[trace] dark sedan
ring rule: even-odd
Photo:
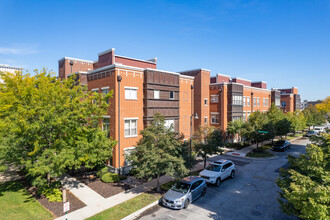
[[[273,147],[273,151],[284,151],[288,149],[290,149],[291,145],[292,144],[288,141],[281,140],[276,142],[275,143]]]

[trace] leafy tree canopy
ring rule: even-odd
[[[150,179],[156,177],[157,179],[157,190],[160,191],[159,177],[164,174],[174,177],[183,177],[188,171],[185,166],[185,162],[181,154],[181,144],[180,139],[176,133],[174,132],[172,128],[168,128],[164,126],[165,122],[164,117],[158,113],[154,115],[154,119],[150,123],[141,133],[142,137],[139,141],[136,148],[128,155],[128,161],[130,161],[136,172],[137,177]]]
[[[209,154],[210,155],[219,153],[223,152],[221,148],[224,144],[225,137],[225,133],[219,128],[217,128],[213,126],[204,126],[206,127],[201,126],[195,133],[194,140],[194,147],[199,156],[203,157],[204,161],[204,169],[206,165],[206,160]]]
[[[330,157],[330,134],[326,134],[320,137],[314,136],[312,143],[306,149],[306,154],[298,157],[288,156],[290,166],[287,170],[281,169],[280,177],[276,182],[281,189],[279,202],[283,211],[289,215],[295,215],[303,219],[328,219],[330,212]]]
[[[14,74],[6,73],[2,73],[1,78],[5,81],[0,87],[0,161],[16,164],[27,172],[28,176],[32,177],[34,184],[38,186],[44,186],[51,177],[57,177],[63,174],[67,169],[78,168],[83,165],[87,167],[93,167],[102,163],[111,156],[112,148],[116,142],[108,138],[99,125],[102,115],[106,113],[108,105],[105,100],[112,96],[112,91],[107,95],[103,97],[99,94],[92,94],[87,92],[86,87],[76,85],[74,78],[63,80],[58,79],[44,69],[40,73],[36,70],[33,77],[30,73],[24,74],[20,72]],[[92,104],[92,99],[100,100],[96,104]]]

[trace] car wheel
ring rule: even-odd
[[[185,203],[184,204],[184,208],[186,209],[189,205],[190,202],[189,199],[186,199]]]
[[[235,178],[235,172],[234,169],[231,173],[231,176],[230,176],[232,179]]]
[[[203,188],[202,194],[200,195],[204,196],[206,193],[206,188]]]
[[[221,183],[221,179],[219,178],[217,178],[216,183],[215,183],[217,187],[219,187]]]

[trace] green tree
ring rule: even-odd
[[[242,139],[242,133],[244,129],[244,124],[243,120],[233,120],[235,121],[230,121],[228,127],[227,126],[227,131],[230,135],[232,138],[233,141],[234,139],[235,135],[238,135],[238,141],[241,141]]]
[[[298,131],[302,130],[306,127],[306,123],[305,118],[303,113],[299,111],[294,111],[296,112],[290,112],[286,114],[287,119],[289,120],[291,124],[290,129],[291,132],[296,133]]]
[[[307,107],[302,111],[304,115],[306,118],[306,123],[308,127],[322,124],[325,122],[325,115],[321,112],[313,105],[310,105]]]
[[[221,148],[224,144],[225,136],[224,132],[219,128],[217,128],[213,126],[207,126],[203,127],[201,126],[195,133],[194,143],[194,147],[198,155],[202,157],[204,160],[204,169],[206,166],[206,162],[208,155],[216,154],[222,152]]]
[[[41,188],[49,185],[50,177],[58,177],[62,175],[69,169],[79,168],[83,165],[88,168],[92,168],[105,162],[112,154],[112,147],[117,143],[108,138],[99,125],[102,115],[106,113],[108,105],[105,100],[111,96],[112,92],[102,98],[100,94],[92,94],[87,92],[86,87],[76,86],[74,79],[61,80],[54,77],[44,69],[40,73],[36,70],[33,76],[19,72],[14,74],[6,73],[0,74],[5,83],[0,85],[0,160],[9,163],[13,163],[22,168],[32,180],[32,184]],[[92,104],[92,99],[98,99],[97,104]]]
[[[248,123],[249,123],[250,131],[249,138],[252,139],[257,142],[257,148],[258,146],[258,142],[263,141],[267,139],[267,135],[262,133],[257,132],[259,131],[263,131],[265,127],[266,128],[269,128],[267,124],[270,122],[266,113],[261,113],[260,111],[256,111],[250,115]]]
[[[160,191],[160,186],[159,179],[161,175],[166,174],[173,177],[183,177],[188,171],[185,166],[185,162],[181,154],[181,143],[177,135],[172,128],[168,128],[164,126],[165,122],[164,117],[158,113],[154,115],[154,119],[150,123],[141,133],[142,137],[139,141],[136,148],[132,150],[127,160],[130,161],[136,172],[136,176],[142,178],[148,178],[149,180],[156,177],[157,183],[157,191]]]
[[[306,154],[298,157],[289,156],[288,159],[290,165],[288,169],[281,169],[280,178],[278,178],[277,183],[281,190],[279,201],[281,208],[287,215],[295,215],[303,219],[328,219],[330,214],[330,157],[330,135],[327,134],[320,137],[314,137],[311,144],[306,148]]]

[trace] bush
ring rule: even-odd
[[[40,194],[44,195],[50,202],[61,202],[62,200],[62,193],[61,189],[60,191],[61,183],[60,181],[53,181],[55,182],[51,182],[49,186],[45,186],[41,187],[37,190],[37,193]]]
[[[177,181],[178,180],[174,180],[169,182],[168,182],[162,185],[161,186],[162,189],[168,191],[170,188],[171,190],[171,188]]]
[[[103,175],[107,173],[108,173],[108,167],[104,167],[98,171],[97,174],[98,178],[102,178]]]
[[[62,200],[62,192],[60,189],[56,188],[53,188],[49,187],[51,188],[46,188],[42,190],[42,194],[45,195],[46,198],[51,202],[61,202]]]
[[[131,176],[135,176],[137,174],[137,170],[134,168],[132,168],[129,172],[130,177]]]
[[[245,142],[241,143],[229,143],[229,142],[224,145],[229,148],[233,148],[239,150],[245,147],[249,146],[249,143]]]
[[[103,174],[101,180],[106,183],[119,182],[121,180],[123,180],[127,178],[127,177],[123,175],[119,175],[116,173],[112,173],[106,172],[108,173]]]
[[[2,172],[6,171],[8,167],[4,165],[0,165],[0,172]]]

